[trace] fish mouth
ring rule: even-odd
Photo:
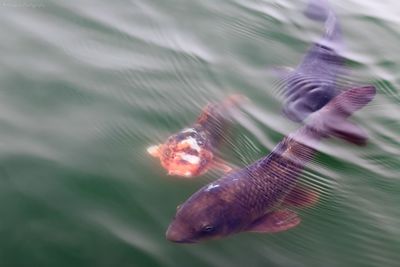
[[[170,241],[174,243],[181,244],[194,244],[198,242],[189,239],[183,240],[173,240],[167,239]]]
[[[166,232],[166,239],[174,243],[187,244],[195,243],[197,242],[189,238],[184,238],[180,233],[180,232],[173,228],[169,227],[168,228]]]

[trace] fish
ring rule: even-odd
[[[296,227],[301,221],[300,216],[294,211],[290,209],[290,204],[297,203],[299,188],[298,182],[305,165],[310,162],[317,151],[317,145],[324,139],[332,136],[336,136],[356,145],[367,145],[367,135],[365,130],[347,120],[350,115],[365,106],[374,98],[376,91],[374,86],[367,85],[359,87],[354,87],[340,93],[321,109],[311,115],[299,129],[288,135],[274,148],[270,154],[241,169],[231,171],[215,181],[206,185],[197,191],[182,204],[177,207],[176,213],[166,232],[166,240],[178,243],[195,243],[211,239],[216,239],[242,232],[275,233],[283,231]],[[307,194],[303,194],[302,199],[307,201]]]
[[[325,32],[322,38],[311,46],[298,66],[293,70],[281,68],[277,70],[284,82],[284,101],[283,114],[294,122],[301,122],[314,112],[321,108],[340,92],[340,86],[337,79],[344,74],[345,57],[341,56],[343,52],[343,43],[341,29],[338,19],[334,11],[330,7],[326,0],[311,0],[308,5],[304,13],[308,17],[314,20],[324,22],[325,24]]]
[[[203,110],[195,122],[191,127],[185,128],[167,138],[165,143],[148,147],[147,152],[152,156],[160,159],[162,167],[166,169],[170,175],[188,178],[193,178],[201,175],[205,173],[211,168],[220,169],[225,172],[229,172],[232,169],[229,164],[222,159],[214,155],[218,146],[223,138],[223,133],[226,129],[229,122],[228,114],[230,109],[236,106],[247,99],[244,95],[235,94],[228,97],[223,101],[219,103],[208,104]]]

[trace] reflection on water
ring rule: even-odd
[[[171,178],[146,152],[147,146],[164,141],[167,137],[192,123],[206,104],[219,101],[232,94],[246,95],[252,102],[235,112],[235,124],[221,146],[220,154],[234,166],[242,167],[268,154],[281,139],[300,126],[282,116],[283,84],[274,71],[276,67],[295,67],[313,42],[319,40],[323,32],[321,24],[307,19],[302,12],[308,1],[277,0],[271,1],[176,1],[143,0],[110,2],[72,1],[61,3],[33,0],[16,2],[4,1],[0,6],[1,45],[2,50],[0,104],[1,127],[0,196],[2,201],[0,230],[2,234],[0,262],[2,266],[314,266],[397,266],[399,261],[400,224],[399,134],[399,69],[396,63],[400,62],[398,2],[393,0],[370,3],[359,1],[330,1],[341,23],[345,48],[343,52],[349,74],[345,82],[351,84],[374,84],[379,94],[371,103],[350,119],[365,129],[370,139],[366,147],[354,147],[334,138],[322,142],[316,157],[302,174],[301,182],[316,189],[321,196],[317,205],[299,211],[303,223],[289,231],[271,235],[243,233],[224,239],[191,246],[173,244],[165,240],[165,231],[178,205],[199,188],[221,176],[221,170],[212,170],[192,181]]]

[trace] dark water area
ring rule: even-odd
[[[0,45],[2,53],[0,69],[0,266],[202,266],[305,266],[351,266],[400,266],[400,143],[400,66],[400,2],[394,0],[372,1],[330,1],[342,25],[348,81],[354,84],[374,84],[378,94],[371,103],[353,116],[352,120],[365,129],[369,136],[368,146],[358,147],[334,138],[324,140],[319,147],[319,153],[302,174],[301,181],[319,192],[320,198],[316,205],[298,211],[303,221],[298,227],[276,234],[241,233],[224,239],[191,245],[174,244],[165,240],[165,231],[175,212],[176,207],[202,186],[223,175],[215,169],[194,180],[177,179],[167,175],[158,162],[146,153],[146,147],[162,142],[171,134],[192,124],[206,103],[219,101],[232,94],[245,94],[250,100],[235,115],[235,123],[221,150],[223,157],[237,167],[242,167],[269,153],[280,140],[300,126],[282,115],[283,92],[282,82],[273,70],[277,67],[296,67],[311,44],[322,36],[324,26],[305,17],[303,11],[307,1],[281,0],[183,1],[140,0],[92,1],[2,0],[0,4]]]

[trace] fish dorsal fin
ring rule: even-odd
[[[301,221],[300,217],[295,212],[288,209],[278,210],[266,214],[261,217],[252,223],[246,230],[250,232],[267,233],[274,233],[284,231],[292,228],[298,225]]]

